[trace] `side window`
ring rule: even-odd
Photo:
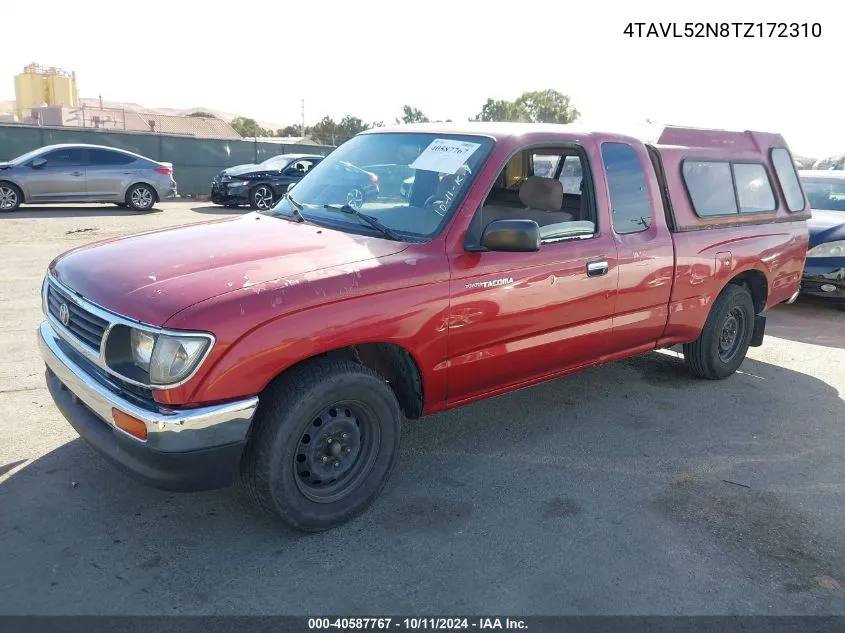
[[[559,177],[560,182],[562,183],[565,194],[580,194],[582,179],[582,167],[580,157],[576,156],[565,156],[562,168]]]
[[[608,181],[613,227],[617,233],[622,234],[641,232],[649,228],[653,220],[653,212],[651,207],[645,175],[641,161],[632,147],[623,143],[604,143],[601,150]]]
[[[106,166],[117,165],[126,165],[134,161],[134,158],[125,154],[101,149],[91,149],[89,152],[89,163],[92,165]]]
[[[776,148],[771,151],[771,156],[775,171],[783,193],[786,200],[789,211],[794,212],[798,212],[803,210],[805,206],[805,199],[792,158],[787,150],[783,148]]]
[[[85,164],[85,151],[80,148],[63,148],[48,153],[44,157],[49,167],[81,166]]]
[[[561,157],[556,155],[534,154],[533,157],[533,175],[538,177],[553,178],[556,172]]]
[[[526,219],[535,221],[539,226],[542,243],[589,238],[595,235],[597,226],[591,186],[581,191],[581,160],[579,150],[571,147],[557,149],[549,148],[533,151],[529,148],[517,153],[505,164],[485,200],[474,216],[468,235],[469,242],[477,243],[487,225],[493,221],[507,219]],[[557,175],[564,163],[578,166],[578,184],[567,191]]]
[[[730,163],[724,162],[684,160],[682,169],[682,173],[696,214],[702,217],[724,215],[737,213],[737,208]]]
[[[761,164],[733,163],[734,177],[739,204],[740,213],[772,212],[776,209],[775,197],[765,167]]]

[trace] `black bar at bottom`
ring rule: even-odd
[[[213,633],[233,631],[239,633],[297,633],[313,631],[517,631],[536,633],[640,633],[698,632],[727,633],[734,632],[839,633],[845,629],[845,616],[553,616],[331,616],[0,616],[0,630],[4,633],[39,633],[43,631],[69,633],[144,633],[176,631],[183,633]]]

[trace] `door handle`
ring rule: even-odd
[[[595,277],[602,276],[607,274],[609,270],[609,266],[607,261],[595,261],[591,262],[588,262],[586,268],[588,277]]]
[[[80,176],[84,175],[84,172],[79,171],[78,171],[71,172],[71,175],[74,176]]]

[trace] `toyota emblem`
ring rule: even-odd
[[[70,317],[69,310],[67,303],[62,302],[59,307],[59,318],[62,324],[66,326],[68,325]]]

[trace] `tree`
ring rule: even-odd
[[[524,108],[532,122],[541,123],[556,123],[565,124],[573,122],[578,119],[580,115],[579,111],[570,105],[570,97],[552,89],[538,91],[524,92],[515,102]]]
[[[199,111],[192,112],[188,115],[189,117],[208,118],[216,118],[216,116],[206,111],[199,110]]]
[[[299,124],[295,124],[293,125],[289,125],[283,128],[277,129],[275,132],[275,136],[280,137],[303,137],[302,126]]]
[[[338,126],[340,134],[344,141],[369,128],[360,118],[349,115],[345,115]]]
[[[323,143],[333,145],[337,142],[339,134],[339,125],[329,116],[324,116],[317,124],[307,130],[307,133],[313,138]]]
[[[514,101],[488,99],[474,120],[479,121],[497,121],[547,123],[570,123],[576,120],[580,115],[577,109],[571,106],[569,97],[557,91],[549,89],[547,90],[525,92]]]
[[[230,124],[242,137],[259,137],[267,135],[267,131],[262,128],[254,119],[242,117],[235,117]]]
[[[529,115],[522,103],[502,100],[495,100],[488,98],[487,102],[483,105],[480,113],[475,117],[474,121],[511,121],[530,121]]]
[[[409,105],[403,105],[403,116],[396,119],[396,123],[403,123],[407,124],[412,123],[429,122],[428,117],[420,110]]]

